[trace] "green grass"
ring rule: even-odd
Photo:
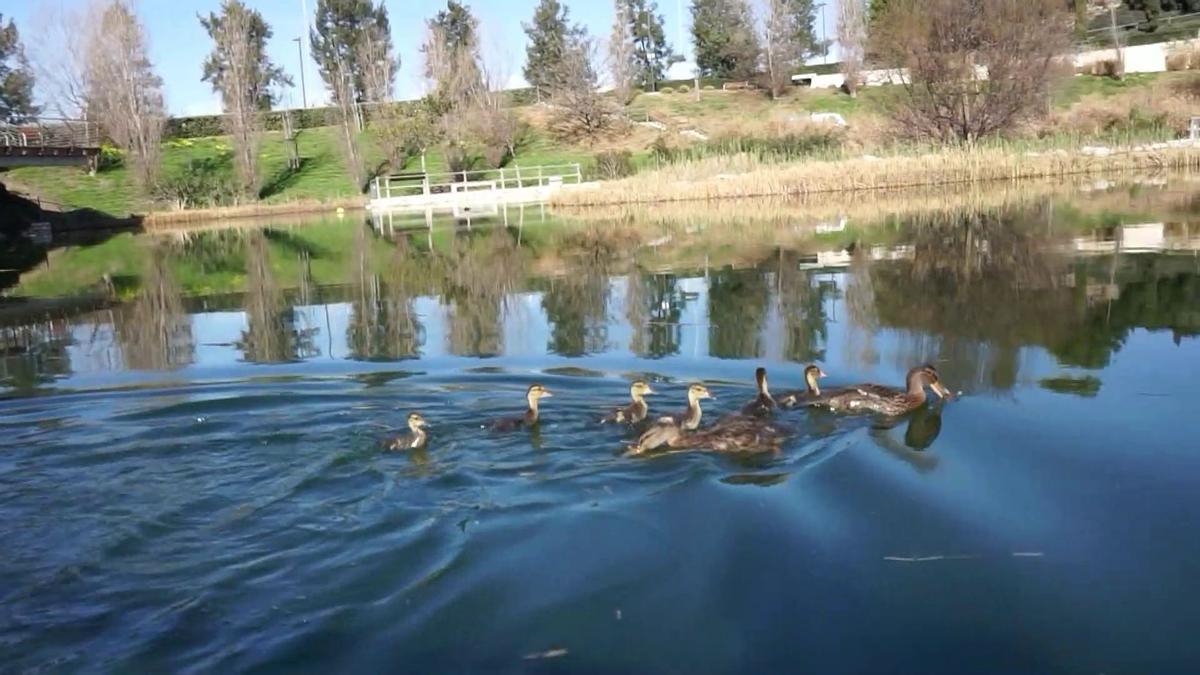
[[[336,126],[303,130],[297,139],[303,166],[293,173],[286,169],[287,154],[281,133],[265,133],[260,151],[260,174],[264,188],[264,203],[276,203],[303,200],[326,200],[351,197],[359,194],[346,168]],[[120,166],[91,175],[79,167],[21,167],[0,175],[0,180],[30,191],[45,200],[71,208],[91,208],[113,215],[148,212],[156,206],[138,193],[130,169]],[[192,161],[211,159],[232,175],[233,171],[227,136],[169,141],[164,143],[162,169],[165,177],[180,172]],[[590,161],[591,152],[560,147],[534,131],[510,164],[529,166]],[[384,155],[370,132],[361,135],[367,167],[372,168],[380,164]],[[427,167],[430,172],[445,172],[446,164],[439,150],[427,154]],[[420,167],[419,157],[408,161],[407,169]]]

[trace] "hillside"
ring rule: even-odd
[[[580,162],[589,170],[596,152],[627,149],[638,167],[662,161],[664,148],[700,150],[702,155],[761,147],[749,141],[773,140],[775,149],[781,136],[795,145],[775,157],[791,161],[817,151],[854,152],[894,141],[879,118],[883,103],[893,92],[883,87],[864,89],[856,99],[835,90],[799,89],[777,102],[756,91],[728,92],[707,88],[699,92],[673,90],[640,96],[627,108],[632,124],[620,133],[587,144],[556,142],[546,131],[547,108],[534,106],[516,108],[521,117],[530,123],[530,132],[510,164],[525,166]],[[279,132],[266,133],[261,151],[262,199],[267,204],[355,197],[358,193],[346,170],[334,126],[301,130],[298,141],[302,162],[299,171],[287,171],[284,142]],[[90,175],[78,168],[19,168],[0,174],[0,182],[66,208],[88,207],[114,216],[171,208],[165,204],[153,204],[137,194],[129,171],[119,165]],[[1107,131],[1134,115],[1125,110],[1140,109],[1162,87],[1193,75],[1186,73],[1131,76],[1122,81],[1082,75],[1066,81],[1053,101],[1060,117],[1085,106],[1100,102],[1111,119],[1094,125]],[[169,140],[164,145],[163,174],[169,176],[184,171],[190,163],[209,161],[226,174],[232,171],[227,137]],[[808,121],[809,112],[837,112],[849,122],[848,131],[816,130]],[[370,130],[362,134],[369,168],[380,165],[383,154]],[[430,172],[444,171],[445,162],[436,148],[426,158]],[[815,133],[820,136],[815,144],[799,136]],[[419,159],[412,159],[406,168],[418,168]],[[1138,123],[1150,118],[1139,111]],[[1124,108],[1110,104],[1123,101]]]

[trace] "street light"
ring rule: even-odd
[[[302,107],[307,108],[306,94],[303,50],[301,37],[297,37],[292,40],[297,43],[300,63],[300,73],[302,96]]]

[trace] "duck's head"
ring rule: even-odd
[[[804,376],[807,387],[812,393],[820,395],[819,383],[819,379],[828,376],[821,368],[814,364],[809,364],[804,371]]]
[[[637,380],[631,383],[630,389],[631,397],[635,400],[640,400],[647,395],[651,395],[655,393],[649,384],[643,380]]]
[[[688,390],[688,400],[694,402],[704,399],[716,399],[715,395],[705,386],[700,384],[692,384]]]
[[[407,415],[407,421],[409,428],[415,432],[421,429],[425,429],[429,427],[429,425],[427,421],[420,413],[414,412]]]
[[[764,394],[768,392],[767,372],[764,367],[758,367],[755,372],[755,379],[758,390],[760,394]]]
[[[551,397],[554,395],[546,388],[540,384],[535,384],[530,386],[527,392],[527,398],[531,404],[543,398]]]
[[[928,364],[912,369],[909,374],[910,388],[911,389],[914,378],[917,378],[917,383],[929,386],[940,397],[948,400],[953,398],[954,394],[940,381],[940,377],[935,367],[931,365]]]

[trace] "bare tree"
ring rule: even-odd
[[[85,37],[87,70],[87,104],[89,111],[115,143],[126,151],[132,163],[137,181],[147,190],[154,185],[160,166],[160,142],[165,121],[165,112],[160,78],[153,72],[143,30],[136,16],[124,0],[110,0],[98,7],[98,20],[90,21]]]
[[[365,184],[366,178],[362,154],[358,140],[358,134],[362,127],[362,121],[360,117],[360,109],[354,97],[354,79],[349,67],[340,63],[333,72],[337,75],[331,82],[331,91],[339,126],[344,158],[356,187],[361,190]]]
[[[361,39],[356,46],[356,60],[361,70],[365,98],[369,102],[378,103],[392,100],[392,88],[399,65],[399,57],[393,58],[390,38],[383,32],[386,27],[374,23],[364,28]]]
[[[565,49],[561,60],[552,70],[550,81],[551,100],[555,106],[551,128],[557,137],[568,139],[592,138],[612,127],[615,117],[613,106],[598,92],[598,76],[594,65],[596,52],[593,40],[584,34],[572,39]]]
[[[633,98],[635,68],[634,61],[634,46],[631,25],[630,8],[627,0],[614,0],[615,8],[615,15],[613,27],[608,47],[608,66],[613,90],[622,105],[627,105]]]
[[[1072,17],[1061,0],[890,0],[872,36],[874,50],[885,62],[896,65],[903,92],[893,103],[889,114],[910,135],[943,141],[956,140],[970,142],[987,135],[1002,132],[1044,111],[1052,82],[1061,70],[1061,55],[1068,51]]]
[[[258,11],[249,9],[239,0],[225,0],[221,13],[199,18],[214,42],[214,49],[204,64],[205,77],[221,95],[226,114],[223,119],[235,150],[235,164],[240,193],[243,198],[255,199],[259,190],[258,158],[261,130],[259,108],[270,103],[269,88],[273,82],[286,80],[281,71],[272,65],[265,54],[264,45],[271,32]]]
[[[862,0],[839,0],[837,28],[838,41],[842,59],[841,69],[844,76],[844,86],[850,97],[856,97],[859,86],[860,88],[867,37],[866,9]]]
[[[766,0],[764,23],[763,55],[767,70],[770,91],[773,98],[777,98],[784,93],[791,84],[791,76],[797,66],[801,64],[813,46],[804,38],[808,33],[806,24],[801,24],[807,18],[794,7],[792,0]]]
[[[87,118],[88,68],[86,53],[86,41],[79,38],[88,34],[89,12],[86,8],[68,9],[62,6],[44,4],[39,6],[33,21],[38,40],[29,42],[27,49],[38,80],[39,93],[49,109],[66,118]]]

